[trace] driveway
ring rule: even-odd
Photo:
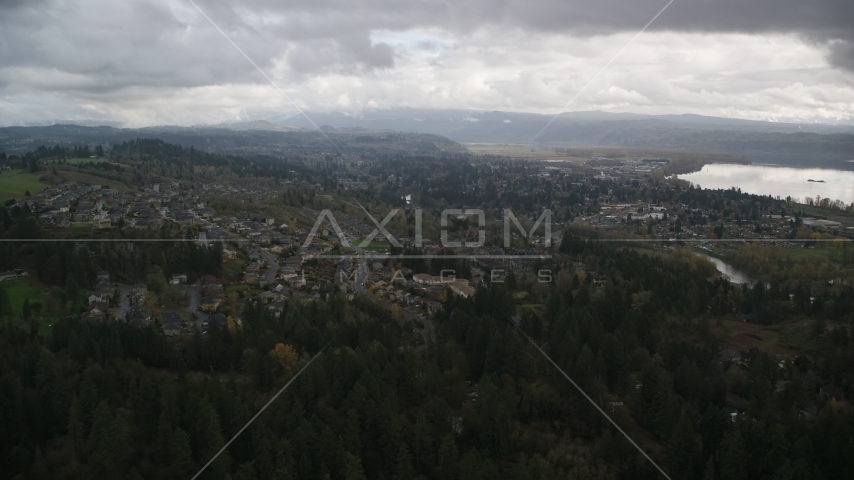
[[[415,329],[420,332],[424,338],[426,344],[435,339],[435,328],[432,319],[426,318],[418,314],[406,309],[403,309],[403,316],[406,321],[413,322],[417,324],[420,323],[424,325],[424,329]]]
[[[191,312],[197,309],[200,303],[200,296],[199,291],[197,286],[193,285],[186,285],[185,289],[187,293],[188,301],[188,306],[187,311]]]

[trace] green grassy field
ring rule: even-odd
[[[364,249],[369,251],[369,253],[383,253],[388,251],[390,246],[389,242],[380,242],[375,240],[370,242]],[[353,246],[360,246],[363,239],[353,242]]]
[[[727,343],[732,346],[745,351],[755,347],[761,351],[771,354],[797,355],[801,349],[807,347],[807,339],[803,333],[808,331],[809,320],[798,320],[790,321],[784,324],[772,325],[761,325],[733,320],[721,320],[720,326],[713,327],[713,331],[719,334],[722,327],[727,333]]]
[[[540,317],[542,316],[544,310],[543,305],[527,303],[528,304],[524,304],[518,305],[516,311],[522,318],[526,318],[533,315]]]
[[[109,187],[121,190],[136,190],[124,182],[130,181],[130,176],[119,174],[115,172],[104,172],[97,170],[89,170],[86,172],[81,171],[63,170],[58,171],[61,181],[71,181],[80,183],[99,184],[105,188]]]
[[[69,164],[79,164],[94,163],[101,162],[106,160],[102,158],[75,158],[71,159],[64,160]]]
[[[498,145],[473,144],[471,145],[465,145],[469,150],[477,153],[484,152],[502,152],[518,154],[527,153],[525,154],[556,155],[554,149],[532,149],[530,145],[508,145],[510,144]]]
[[[814,215],[820,217],[825,217],[828,219],[850,224],[852,214],[845,211],[826,209],[814,205],[810,205],[795,203],[791,206],[795,210],[802,210],[806,216],[810,216]]]
[[[241,258],[242,254],[239,257],[233,260],[229,260],[223,263],[223,270],[222,268],[223,277],[227,279],[235,277],[242,278],[243,270],[247,262]]]
[[[812,248],[808,249],[798,248],[794,248],[787,250],[792,254],[792,258],[797,261],[807,261],[811,258],[825,258],[831,263],[837,266],[840,272],[850,272],[854,267],[849,260],[846,264],[842,249],[833,247],[832,244],[825,244],[825,248]],[[846,247],[854,250],[854,245],[850,244]]]
[[[828,260],[841,262],[843,253],[841,249],[835,248],[832,244],[824,243],[822,248],[795,248],[789,248],[785,251],[794,259],[807,259],[811,257],[818,258],[823,257],[828,259]],[[849,248],[854,246],[849,246]]]
[[[102,163],[117,164],[117,163],[102,157],[97,158],[78,158],[68,159],[64,161],[68,164],[77,165],[81,164]]]
[[[551,154],[555,153],[553,149],[533,149],[529,146],[525,145],[508,145],[503,147],[506,150],[514,152],[525,152],[532,153]]]
[[[795,264],[808,265],[820,264],[826,262],[836,267],[840,273],[850,272],[854,267],[849,260],[848,264],[843,256],[843,250],[830,243],[824,243],[812,248],[803,248],[799,242],[790,247],[782,249],[782,253],[787,257]],[[733,257],[729,257],[721,250],[713,249],[712,252],[707,252],[726,261],[732,261]],[[854,248],[854,244],[849,244],[846,248]]]
[[[48,185],[40,181],[36,175],[22,172],[19,170],[6,170],[0,173],[0,201],[5,201],[11,199],[19,200],[24,197],[25,192],[29,191],[33,196]]]
[[[11,302],[12,306],[12,317],[20,317],[22,314],[24,301],[28,299],[31,305],[35,302],[43,303],[44,296],[42,292],[42,288],[36,279],[29,277],[18,279],[18,280],[3,282],[2,286],[6,291]]]

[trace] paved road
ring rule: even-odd
[[[199,291],[197,286],[193,285],[186,285],[185,289],[187,293],[188,301],[188,306],[187,311],[191,312],[197,309],[200,303],[200,296]]]
[[[435,329],[433,321],[406,309],[403,309],[403,316],[406,321],[423,324],[425,328],[416,330],[424,337],[425,344],[435,339]],[[354,289],[357,294],[368,294],[365,284],[370,273],[367,259],[361,259],[358,264],[358,271],[356,281],[354,285]],[[351,247],[360,254],[364,254],[364,250],[358,247]],[[389,310],[393,309],[394,304],[382,302]]]
[[[368,293],[365,287],[366,282],[370,273],[367,260],[365,259],[360,259],[357,268],[358,272],[354,286],[354,289],[357,294],[366,294]],[[358,255],[362,255],[366,252],[362,248],[355,246],[350,246]]]
[[[198,329],[203,330],[203,324],[208,318],[207,314],[199,310],[194,310],[192,313],[193,317],[193,321],[195,325]]]
[[[269,268],[265,271],[264,276],[266,281],[269,286],[275,283],[277,270],[278,270],[279,266],[277,259],[273,254],[262,248],[259,249],[261,254],[269,264]]]
[[[263,256],[270,266],[264,274],[264,277],[268,285],[275,283],[277,270],[278,272],[279,265],[276,257],[264,248],[259,248],[259,252]],[[210,228],[218,228],[216,225],[196,215],[196,219],[202,224],[207,226]],[[199,240],[207,247],[208,242],[204,232],[200,232]]]
[[[368,277],[370,272],[367,264],[367,260],[359,260],[358,268],[358,272],[356,280],[354,287],[356,293],[367,294],[367,291],[365,287],[365,283]]]
[[[417,329],[424,338],[425,344],[435,339],[435,327],[433,321],[406,309],[403,309],[403,316],[405,320],[419,324],[424,324],[424,329]],[[358,273],[354,287],[356,294],[368,294],[365,284],[370,273],[367,259],[360,259],[358,266]],[[364,249],[353,246],[352,248],[360,254],[364,254]],[[393,304],[384,303],[389,310],[393,309]]]
[[[130,308],[129,295],[131,290],[131,286],[126,285],[118,287],[119,301],[119,306],[116,313],[116,319],[124,319],[128,313]]]
[[[193,321],[198,328],[202,330],[202,323],[207,320],[208,315],[198,309],[201,299],[198,287],[194,285],[186,285],[185,288],[187,292],[188,300],[188,305],[187,310],[190,314]]]
[[[96,205],[95,210],[97,212],[94,218],[95,220],[106,218],[108,212],[104,210],[102,210],[104,204],[103,200]]]

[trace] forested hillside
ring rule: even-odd
[[[44,334],[33,324],[6,321],[1,328],[2,472],[32,478],[186,478],[197,472],[308,359],[319,355],[290,388],[205,471],[204,478],[445,478],[656,478],[656,472],[506,320],[514,302],[502,283],[481,288],[473,299],[451,299],[439,317],[438,340],[421,353],[401,346],[402,329],[388,317],[365,316],[337,295],[320,302],[291,302],[280,318],[248,305],[242,323],[176,344],[153,330],[118,324],[92,325],[67,318]],[[798,412],[810,396],[815,374],[824,382],[851,385],[852,354],[845,328],[819,335],[824,349],[809,363],[793,363],[781,370],[769,355],[753,351],[743,367],[721,364],[717,354],[720,344],[705,313],[728,283],[709,281],[703,266],[566,238],[564,252],[615,277],[613,285],[599,291],[576,275],[566,276],[549,292],[544,315],[523,318],[522,326],[594,399],[621,398],[627,406],[611,413],[676,478],[847,478],[853,470],[852,417],[831,401],[820,401],[815,419],[806,423]],[[725,396],[736,381],[751,413],[731,420]]]
[[[398,479],[655,479],[661,475],[539,351],[538,346],[673,479],[849,479],[854,473],[854,420],[849,401],[853,388],[851,248],[837,227],[821,231],[805,226],[802,205],[734,190],[708,191],[638,175],[610,180],[589,171],[562,173],[529,163],[460,154],[402,154],[394,149],[368,158],[299,151],[284,159],[248,159],[169,144],[153,138],[116,143],[103,157],[66,159],[87,154],[84,148],[45,147],[11,160],[17,170],[30,167],[47,176],[86,172],[112,175],[132,188],[123,190],[72,183],[0,206],[0,468],[7,478],[192,478],[294,375],[300,375],[203,473],[201,478]],[[302,242],[317,210],[333,210],[348,232],[371,232],[363,205],[377,212],[393,206],[404,213],[385,224],[401,239],[414,236],[415,212],[404,210],[405,196],[425,210],[425,237],[441,239],[438,219],[446,207],[476,205],[486,211],[489,260],[472,248],[443,259],[450,249],[370,243],[371,265],[332,233],[308,247]],[[564,232],[549,239],[516,237],[512,246],[501,249],[501,209],[513,209],[528,227],[549,204]],[[691,239],[701,238],[721,255],[757,276],[755,284],[733,284],[689,246]],[[62,227],[44,213],[77,215],[84,205],[93,223],[112,213],[116,220],[103,229],[84,221]],[[441,228],[459,240],[477,238],[479,225],[456,214]],[[116,312],[131,309],[121,301],[142,288],[146,291],[135,307],[149,319],[136,324]],[[415,280],[449,271],[471,283],[425,286]],[[599,223],[617,204],[629,213],[621,222]],[[114,297],[105,301],[92,287],[105,277]],[[202,312],[200,290],[218,304]],[[283,274],[262,285],[258,278],[279,268]],[[352,260],[316,254],[351,251]],[[70,212],[58,212],[56,199],[65,197]],[[398,300],[406,295],[421,298],[417,307]],[[350,285],[335,276],[349,269]],[[167,330],[170,315],[181,327]],[[825,209],[845,219],[849,211]],[[92,317],[102,307],[112,317]],[[392,285],[405,270],[409,279]]]

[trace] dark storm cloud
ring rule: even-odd
[[[677,0],[651,27],[652,31],[666,29],[684,31],[757,33],[766,32],[792,32],[821,35],[851,34],[851,23],[854,18],[854,3],[843,0]],[[544,28],[553,30],[576,29],[590,33],[619,30],[635,30],[668,2],[660,0],[638,0],[629,2],[614,0],[607,0],[582,4],[563,2],[556,0],[548,0],[527,5],[513,3],[504,5],[504,19],[517,18],[519,22],[534,28]]]
[[[467,106],[474,97],[480,98],[476,108],[547,108],[566,99],[614,53],[612,33],[634,34],[666,4],[667,0],[423,0],[194,0],[267,74],[305,100],[306,108],[375,108],[382,104]],[[262,102],[266,81],[187,0],[0,0],[0,120],[8,122],[30,112],[85,109],[107,116],[133,110],[134,122],[179,121],[162,115],[176,99],[193,99],[186,105],[205,105],[234,113],[242,102]],[[714,95],[750,95],[770,89],[796,99],[800,89],[830,90],[843,85],[827,115],[851,115],[848,88],[854,68],[854,0],[675,0],[626,56],[639,69],[644,60],[659,65],[658,70],[625,74],[624,84],[590,92],[588,108],[673,102],[676,106],[712,105],[722,101]],[[774,52],[742,62],[741,48],[722,36],[701,40],[686,34],[746,34],[755,45],[782,33],[791,54]],[[722,73],[702,68],[676,75],[671,67],[700,56]],[[689,36],[693,47],[708,48],[702,54],[679,47],[667,58],[668,40],[680,42]],[[802,61],[805,71],[786,76],[785,68],[801,68],[790,59]],[[651,40],[641,60],[637,51],[647,40]],[[767,78],[748,79],[751,70]],[[775,103],[760,95],[756,104]],[[757,59],[769,68],[753,69]]]
[[[666,4],[666,0],[603,0],[591,2],[556,0],[499,1],[479,0],[403,2],[391,0],[346,1],[324,0],[312,2],[258,0],[240,3],[236,10],[232,1],[217,0],[203,4],[226,22],[238,22],[243,9],[255,9],[284,17],[280,34],[291,40],[346,37],[376,29],[398,30],[421,27],[434,27],[465,34],[485,25],[501,25],[534,31],[567,33],[575,35],[595,35],[637,30]],[[829,62],[838,67],[854,70],[854,0],[676,0],[666,12],[651,25],[650,31],[763,34],[768,33],[797,34],[810,41],[830,45]],[[376,57],[380,52],[362,50],[373,55],[360,56],[368,65],[389,66],[388,52]]]
[[[343,40],[327,41],[304,41],[290,51],[287,56],[287,61],[292,70],[302,77],[310,75],[329,73],[356,74],[369,70],[394,67],[394,51],[389,45],[384,43],[372,44],[366,32],[364,35],[351,37]]]
[[[286,16],[294,14],[294,20],[284,22],[284,34],[293,39],[312,38],[357,30],[436,27],[465,33],[486,24],[496,24],[547,32],[560,32],[581,35],[594,35],[637,30],[666,4],[666,0],[603,0],[592,2],[557,0],[539,0],[515,1],[475,0],[404,2],[389,0],[345,1],[331,0],[311,2],[257,0],[240,3],[241,8],[253,8]],[[850,47],[854,41],[854,0],[677,0],[651,27],[651,31],[662,30],[713,33],[793,33],[818,42],[834,42],[832,60],[842,66],[850,66]],[[204,5],[221,10],[229,10],[233,2],[217,0]],[[238,18],[239,14],[225,17]]]
[[[794,33],[814,42],[829,44],[830,52],[828,59],[834,66],[854,71],[854,0],[676,0],[666,12],[651,25],[650,31],[670,30],[684,32],[761,34],[766,33]],[[505,13],[500,17],[503,21],[518,23],[529,28],[574,32],[582,34],[610,33],[623,30],[632,31],[644,24],[644,19],[651,16],[667,2],[659,0],[640,0],[627,2],[615,0],[607,0],[580,5],[557,0],[533,3],[527,6],[516,4],[504,4]]]
[[[0,0],[0,11],[5,10],[3,9],[9,10],[26,5],[30,5],[34,3],[45,3],[40,0],[32,0],[34,1],[26,0]]]
[[[592,34],[637,29],[665,4],[665,0],[603,0],[592,2],[557,0],[532,0],[520,1],[470,0],[403,2],[396,0],[341,1],[337,0],[297,1],[250,0],[246,1],[218,0],[199,0],[198,4],[221,25],[231,27],[245,26],[243,12],[251,11],[270,14],[292,15],[295,23],[285,22],[288,32],[281,32],[292,38],[313,38],[335,32],[328,27],[339,29],[402,28],[433,26],[462,30],[474,28],[484,23],[501,23],[551,31],[565,31]],[[825,39],[854,37],[854,2],[844,0],[677,0],[651,28],[685,31],[758,33],[763,32],[793,32]],[[0,9],[9,10],[48,4],[61,4],[47,0],[0,0]],[[150,12],[165,12],[150,2],[141,2],[150,7]]]
[[[368,35],[355,35],[349,38],[342,39],[342,44],[345,50],[361,63],[370,68],[390,68],[394,66],[394,53],[391,47],[387,44],[382,42],[375,44],[372,43]]]
[[[188,2],[146,1],[121,3],[96,2],[71,3],[46,1],[31,3],[0,0],[0,68],[29,67],[47,67],[72,75],[86,77],[89,81],[68,82],[64,88],[79,90],[120,89],[131,85],[176,86],[210,85],[244,80],[255,71],[217,32],[193,11]],[[252,4],[199,1],[205,12],[265,69],[272,67],[271,63],[285,52],[296,75],[325,72],[341,72],[357,74],[379,68],[394,67],[394,52],[388,44],[374,44],[370,38],[374,15],[347,10],[332,12],[301,6],[292,8],[285,4],[251,13]],[[258,19],[266,15],[281,16],[275,24],[266,24]]]
[[[541,32],[556,32],[584,36],[638,30],[667,2],[663,0],[607,0],[588,2],[559,0],[519,1],[470,0],[405,2],[394,0],[245,1],[199,0],[197,4],[260,64],[266,67],[288,49],[287,59],[297,75],[328,71],[362,72],[394,66],[394,52],[389,45],[371,43],[370,32],[378,30],[399,31],[414,28],[436,28],[464,35],[487,25]],[[31,65],[49,66],[74,74],[106,73],[94,86],[98,88],[117,88],[136,83],[182,86],[237,81],[252,70],[198,15],[185,0],[113,2],[94,0],[86,2],[0,0],[0,65],[7,67]],[[829,61],[841,68],[854,69],[854,0],[678,0],[651,26],[649,31],[771,33],[795,33],[810,41],[829,45]]]
[[[854,71],[854,42],[850,41],[840,41],[842,42],[835,43],[831,45],[831,52],[829,56],[829,60],[832,65],[852,71]]]

